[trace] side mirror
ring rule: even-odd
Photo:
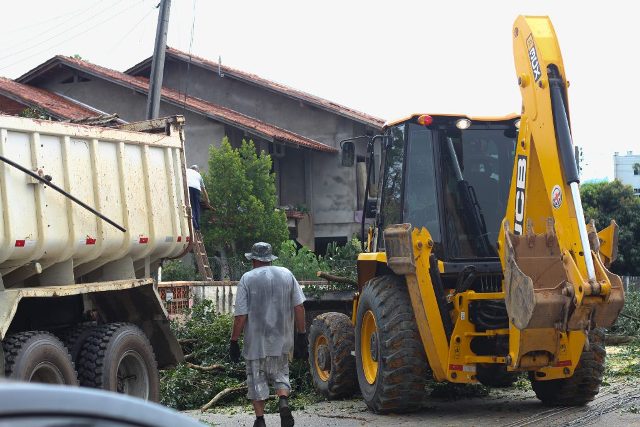
[[[353,166],[355,162],[355,146],[353,141],[347,141],[341,144],[341,150],[342,148],[341,156],[341,162],[342,166],[349,167]]]
[[[377,210],[377,199],[375,198],[367,198],[365,202],[364,210],[365,218],[376,218]]]

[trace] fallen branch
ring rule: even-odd
[[[635,317],[621,312],[619,315],[623,317],[627,318],[631,320],[638,321],[640,321],[640,318]]]
[[[357,286],[357,282],[356,281],[351,279],[333,275],[325,272],[319,271],[315,274],[319,277],[325,279],[331,282],[341,283],[350,285]]]
[[[186,361],[194,358],[194,354],[193,353],[189,353],[189,354],[184,355],[184,360]]]
[[[212,365],[206,366],[196,365],[189,362],[188,362],[184,364],[189,368],[202,371],[204,371],[225,370],[225,367],[222,365]]]
[[[204,412],[210,408],[214,405],[220,400],[224,397],[234,393],[247,390],[247,386],[243,384],[238,386],[226,388],[214,396],[208,403],[204,405],[200,408],[201,412]]]
[[[182,345],[183,344],[188,344],[195,343],[199,340],[192,338],[187,338],[185,339],[178,339],[178,343]]]
[[[605,338],[605,344],[608,345],[615,345],[626,344],[634,340],[636,337],[632,336],[618,335],[606,335]]]

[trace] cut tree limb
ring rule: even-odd
[[[318,278],[319,277],[325,279],[331,282],[341,283],[350,285],[357,286],[357,282],[356,281],[351,279],[333,275],[322,271],[318,271],[316,274]]]
[[[226,388],[214,396],[208,403],[204,405],[200,408],[201,412],[204,412],[214,405],[224,397],[228,396],[228,395],[242,391],[247,391],[247,387],[244,383],[238,386]]]
[[[189,368],[198,370],[203,371],[226,370],[224,369],[226,368],[222,365],[212,365],[206,366],[196,365],[189,362],[188,362],[184,364]]]

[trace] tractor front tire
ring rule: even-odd
[[[314,386],[317,392],[330,400],[351,397],[355,392],[357,385],[355,373],[355,359],[352,353],[354,349],[354,328],[349,317],[342,313],[329,312],[320,315],[314,319],[309,331],[309,362]]]
[[[405,280],[401,277],[393,275],[385,275],[370,280],[364,288],[358,301],[356,330],[355,337],[357,377],[363,398],[368,407],[376,413],[401,413],[421,409],[426,394],[425,387],[429,367],[417,326]]]
[[[604,331],[600,329],[593,329],[589,334],[589,349],[583,351],[579,362],[572,377],[545,381],[536,381],[532,372],[530,376],[532,387],[538,399],[546,405],[553,406],[581,406],[593,400],[598,393],[602,382],[605,364],[606,352],[604,345]]]

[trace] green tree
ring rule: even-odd
[[[205,241],[209,249],[224,250],[226,255],[233,256],[245,252],[255,241],[265,241],[271,243],[275,251],[289,238],[285,212],[277,208],[277,199],[275,185],[275,175],[271,171],[271,157],[263,153],[257,154],[253,141],[243,141],[240,148],[234,149],[225,136],[219,148],[211,145],[209,156],[209,171],[204,177],[211,203],[215,210],[214,215],[208,214],[203,223]]]
[[[612,271],[624,275],[640,275],[640,226],[640,198],[635,195],[632,187],[617,180],[610,182],[586,183],[581,186],[581,197],[587,221],[594,219],[598,230],[607,227],[613,218],[619,226],[618,258],[612,265]]]

